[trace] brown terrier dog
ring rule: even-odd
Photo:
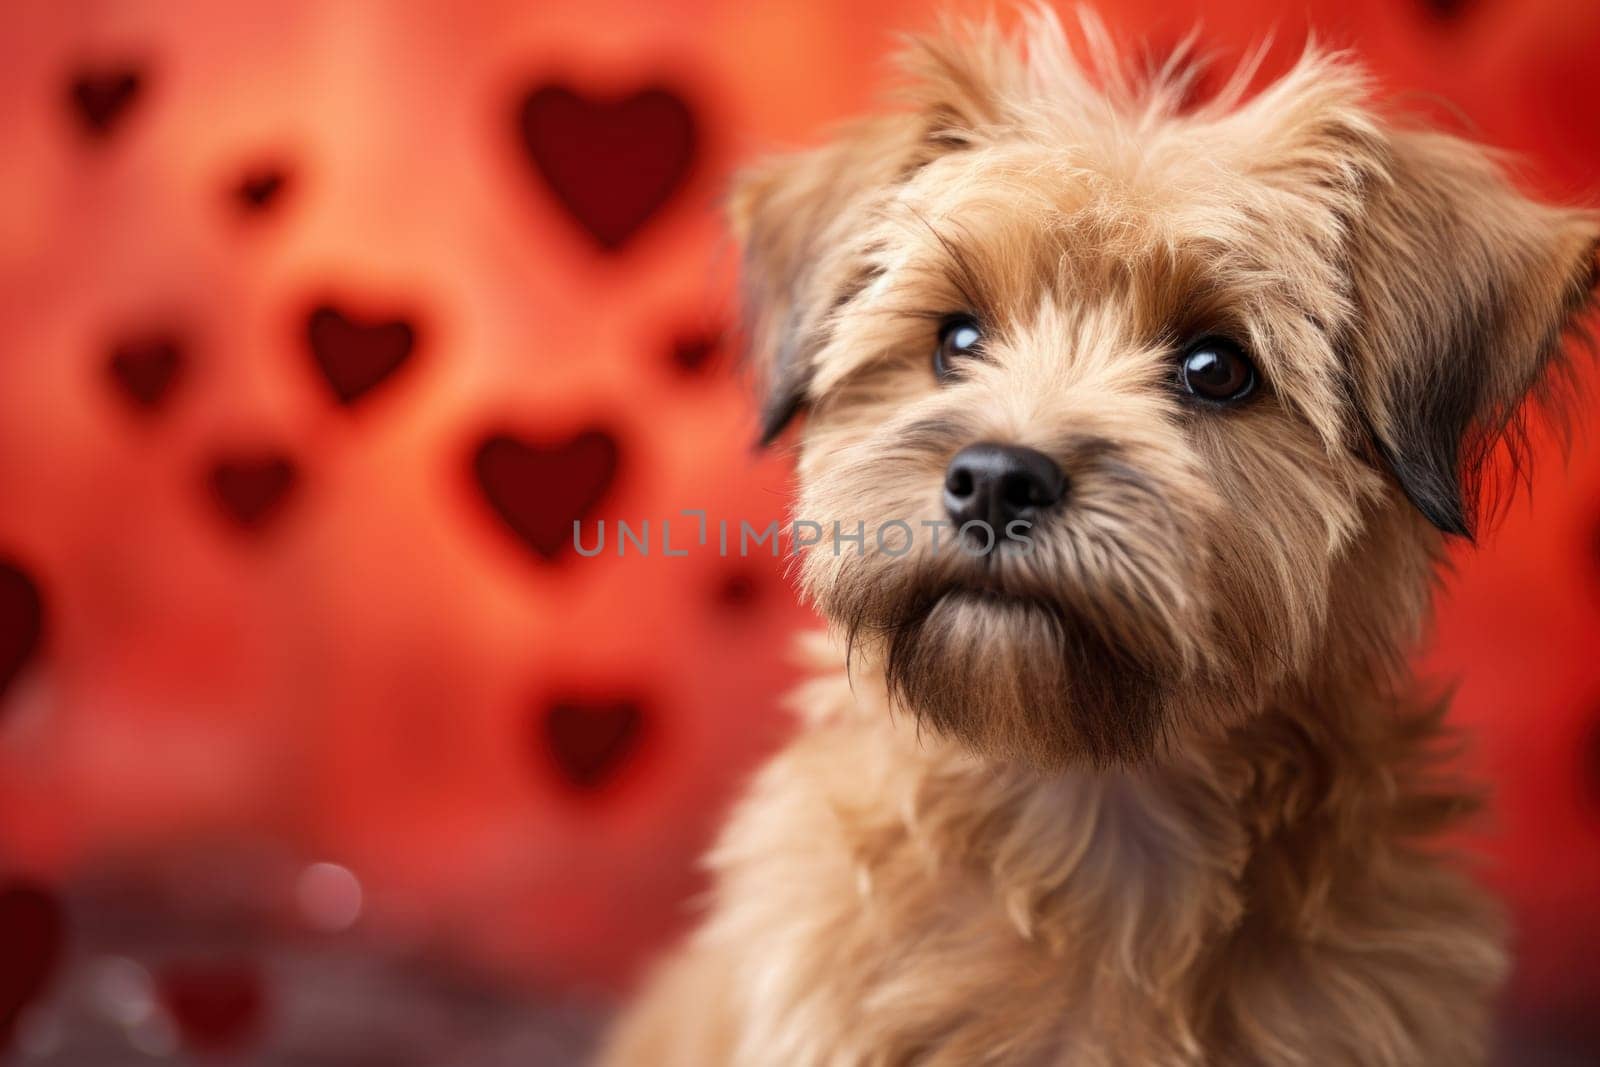
[[[766,438],[805,408],[798,516],[845,533],[806,552],[802,581],[854,657],[798,694],[806,728],[760,775],[715,849],[711,915],[614,1034],[609,1062],[640,1067],[742,1065],[1470,1065],[1484,1062],[1490,1001],[1506,965],[1494,906],[1429,846],[1472,805],[1472,794],[1439,770],[1440,706],[1414,699],[1404,657],[1423,625],[1446,535],[1471,536],[1482,478],[1499,443],[1523,437],[1518,405],[1559,375],[1563,333],[1589,301],[1599,225],[1594,214],[1542,206],[1515,192],[1488,153],[1454,137],[1410,128],[1374,110],[1361,72],[1314,50],[1272,86],[1248,96],[1246,72],[1208,104],[1185,104],[1191,75],[1174,63],[1152,80],[1127,75],[1092,22],[1078,46],[1044,13],[1028,20],[1019,46],[989,27],[914,46],[915,107],[850,128],[828,147],[774,162],[740,184],[732,212],[746,255],[754,348],[770,383]]]

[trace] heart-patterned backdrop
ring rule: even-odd
[[[274,1006],[288,997],[278,949],[309,928],[369,956],[400,947],[513,990],[616,991],[677,928],[700,881],[693,860],[741,782],[784,735],[793,635],[811,622],[772,557],[660,552],[660,521],[688,509],[761,527],[784,512],[787,458],[752,451],[753,407],[737,372],[730,316],[733,264],[716,208],[732,170],[761,152],[815,141],[831,123],[883,100],[897,32],[932,25],[928,4],[908,0],[584,0],[433,2],[11,0],[0,11],[0,1038],[44,1056],[62,1044],[42,1023],[85,974],[116,991],[130,1028],[160,1013],[178,1044],[203,1052],[274,1040]],[[1474,740],[1466,761],[1496,788],[1495,817],[1464,843],[1512,909],[1520,962],[1505,1011],[1513,1029],[1553,1048],[1593,1031],[1600,953],[1600,438],[1591,428],[1569,464],[1539,464],[1533,491],[1450,579],[1424,670],[1460,681],[1454,716]],[[1569,200],[1600,197],[1600,118],[1591,81],[1600,56],[1600,5],[1590,0],[1121,0],[1102,11],[1117,36],[1159,55],[1198,23],[1202,48],[1225,61],[1270,32],[1281,60],[1311,28],[1361,55],[1389,89],[1522,156],[1527,185]],[[221,951],[202,934],[128,942],[102,960],[106,916],[157,912],[174,928],[221,911],[269,932]],[[572,521],[653,521],[651,555],[574,552]]]

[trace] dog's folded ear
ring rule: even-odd
[[[1357,402],[1378,455],[1411,502],[1442,532],[1472,538],[1482,487],[1498,446],[1519,448],[1523,431],[1519,411],[1527,395],[1555,387],[1552,364],[1562,360],[1564,335],[1592,300],[1599,226],[1594,214],[1544,206],[1515,191],[1489,153],[1452,136],[1399,130],[1390,136],[1383,163],[1369,175],[1351,228],[1348,264],[1355,306],[1354,334],[1346,341]]]
[[[901,60],[912,77],[906,112],[872,118],[844,128],[824,147],[769,160],[738,176],[728,202],[731,227],[742,253],[744,329],[762,394],[761,444],[771,443],[806,404],[814,353],[826,342],[832,314],[877,276],[870,231],[878,212],[920,168],[945,153],[963,150],[980,140],[982,127],[995,119],[1001,87],[1022,76],[1015,57],[992,31],[976,36],[914,40]]]
[[[739,176],[729,202],[731,224],[742,253],[742,291],[745,335],[762,396],[760,442],[770,444],[805,404],[813,354],[825,339],[829,311],[862,275],[858,232],[876,195],[895,178],[910,147],[910,125],[897,117],[863,123],[842,132],[834,142],[815,150],[769,161]]]

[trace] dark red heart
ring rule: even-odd
[[[202,1054],[223,1054],[237,1052],[249,1044],[259,1033],[264,1025],[267,1006],[266,990],[258,969],[247,963],[199,961],[173,962],[160,969],[155,980],[161,1002],[176,1025],[187,1047]]]
[[[30,576],[13,562],[0,559],[0,698],[4,697],[8,688],[32,657],[39,645],[43,626],[43,602],[38,588]]]
[[[410,322],[402,318],[371,322],[357,321],[337,308],[324,305],[314,309],[307,319],[307,339],[313,359],[341,404],[349,406],[388,379],[413,356],[417,332]]]
[[[637,749],[645,720],[637,704],[624,700],[598,703],[562,700],[554,702],[547,708],[540,724],[539,742],[557,771],[567,783],[580,790],[589,791],[604,785]]]
[[[8,1047],[20,1015],[47,987],[60,961],[65,939],[65,921],[62,909],[53,894],[41,887],[24,882],[13,882],[0,887],[0,990],[0,1052]]]
[[[216,460],[208,471],[207,480],[210,493],[225,515],[243,529],[254,530],[264,527],[280,513],[291,490],[298,480],[298,470],[293,460],[279,453],[232,454]]]
[[[162,408],[170,391],[181,375],[184,360],[181,347],[175,338],[167,336],[154,336],[129,340],[114,347],[107,366],[111,381],[125,399],[136,409],[153,412]]]
[[[726,574],[716,589],[716,601],[721,607],[730,611],[741,612],[753,607],[760,600],[760,590],[757,582],[751,574],[742,571]]]
[[[614,480],[619,462],[619,448],[613,437],[603,430],[589,429],[564,442],[549,445],[530,443],[508,433],[491,433],[476,448],[471,462],[475,477],[489,504],[513,533],[548,561],[559,557],[573,541],[574,523],[586,517],[603,497]]]
[[[696,151],[697,125],[689,108],[677,94],[662,88],[649,88],[620,99],[592,99],[558,84],[534,89],[522,101],[518,110],[518,129],[525,148],[539,173],[566,210],[606,251],[617,250],[670,199],[686,180]]]
[[[97,138],[107,138],[113,132],[138,97],[143,85],[143,74],[135,67],[119,67],[96,70],[82,70],[72,78],[68,87],[68,99],[85,132]]]
[[[284,169],[270,166],[247,171],[233,188],[234,198],[242,211],[252,214],[265,213],[279,200],[289,183],[289,175]]]
[[[704,371],[713,366],[722,346],[722,338],[714,334],[688,334],[679,337],[673,344],[671,352],[672,363],[677,370],[685,374],[694,374]]]

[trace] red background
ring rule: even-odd
[[[724,344],[732,269],[715,204],[735,166],[763,150],[802,144],[882,98],[895,32],[931,25],[924,5],[907,2],[208,2],[123,4],[29,0],[0,7],[0,882],[64,894],[89,877],[164,885],[253,856],[249,892],[273,898],[275,871],[318,860],[346,865],[364,885],[363,942],[421,944],[505,976],[549,985],[617,987],[681,921],[696,854],[751,765],[783,737],[790,635],[806,621],[775,560],[690,555],[583,559],[540,540],[578,515],[659,522],[688,507],[762,526],[785,506],[786,461],[750,452],[754,410]],[[1600,987],[1600,443],[1591,430],[1565,465],[1545,446],[1533,489],[1451,579],[1424,670],[1461,681],[1454,717],[1474,739],[1469,761],[1496,789],[1494,817],[1470,843],[1517,919],[1520,963],[1508,1010],[1543,1026],[1582,1022]],[[1591,81],[1600,53],[1600,4],[1551,0],[1312,0],[1300,3],[1127,0],[1102,12],[1117,35],[1160,52],[1199,20],[1202,47],[1230,58],[1270,31],[1281,59],[1307,34],[1354,49],[1391,91],[1435,107],[1483,140],[1520,152],[1527,186],[1569,200],[1600,195],[1600,120]]]

